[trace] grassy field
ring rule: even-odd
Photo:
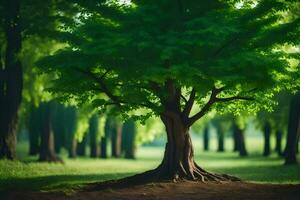
[[[65,164],[43,163],[36,162],[37,157],[31,157],[27,156],[27,144],[22,143],[18,145],[18,155],[19,161],[0,161],[0,189],[29,190],[39,190],[43,191],[56,190],[68,190],[75,189],[86,183],[120,178],[154,168],[159,164],[163,154],[163,147],[142,147],[138,149],[136,160],[114,159],[93,159],[87,158],[67,159],[65,155],[62,155],[64,159]],[[230,140],[226,141],[227,148],[227,152],[218,154],[215,150],[215,141],[212,141],[211,152],[203,152],[199,140],[195,140],[195,153],[198,164],[211,171],[225,173],[237,176],[244,180],[263,183],[300,183],[300,165],[290,166],[283,166],[283,158],[279,158],[274,154],[267,158],[261,156],[260,150],[262,145],[260,140],[250,138],[247,142],[250,155],[244,158],[240,158],[236,153],[231,153],[231,147]]]

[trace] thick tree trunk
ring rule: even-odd
[[[265,156],[269,156],[270,154],[270,138],[271,126],[269,122],[266,122],[264,128],[264,150],[263,155]]]
[[[164,112],[161,116],[162,121],[165,125],[167,134],[167,142],[165,150],[164,157],[161,164],[154,170],[149,172],[152,179],[163,179],[176,181],[179,180],[187,180],[210,181],[217,181],[238,180],[237,178],[226,175],[221,175],[210,173],[206,171],[197,165],[194,160],[194,153],[191,138],[189,134],[189,127],[185,126],[179,114],[172,112]]]
[[[209,129],[207,125],[204,130],[203,139],[204,151],[208,151],[209,149]]]
[[[297,162],[296,149],[297,149],[300,131],[300,92],[298,92],[292,99],[290,109],[288,128],[287,141],[285,151],[285,164],[296,164]]]
[[[20,106],[22,95],[23,80],[22,69],[20,60],[19,56],[21,49],[21,39],[20,16],[20,4],[19,0],[10,0],[8,1],[4,1],[4,9],[5,13],[4,18],[5,27],[6,43],[5,62],[4,69],[1,65],[1,77],[2,75],[0,86],[0,131],[0,158],[15,159],[16,155],[16,131],[19,106]]]
[[[276,134],[276,143],[275,150],[279,156],[282,156],[282,147],[281,143],[282,139],[282,132],[281,130],[277,130],[275,136]]]
[[[54,142],[54,137],[52,129],[51,116],[52,105],[48,102],[49,103],[43,103],[40,105],[41,113],[41,131],[40,129],[41,136],[41,140],[39,157],[39,161],[57,162],[61,162],[61,159],[58,158],[55,153]]]

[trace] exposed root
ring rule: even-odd
[[[85,191],[98,190],[110,188],[122,188],[131,186],[144,184],[156,182],[171,182],[192,181],[205,183],[206,182],[214,182],[218,183],[227,182],[241,181],[239,178],[232,176],[224,174],[216,174],[208,172],[203,169],[195,164],[195,168],[188,173],[184,176],[182,173],[178,173],[174,174],[170,177],[166,176],[166,174],[161,166],[157,167],[156,169],[147,171],[143,173],[124,178],[117,180],[107,181],[99,183],[94,183],[89,185],[84,189]],[[188,174],[191,172],[192,176]]]

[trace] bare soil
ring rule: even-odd
[[[235,182],[215,183],[211,182],[205,183],[184,181],[179,183],[167,182],[163,182],[132,186],[125,186],[113,188],[99,189],[95,189],[95,187],[88,187],[80,191],[75,192],[71,194],[67,194],[60,192],[14,192],[12,191],[0,194],[0,200],[63,200],[67,199],[74,200],[108,200],[112,199],[125,200],[192,200],[196,199],[199,200],[237,200],[241,199],[250,200],[300,200],[300,185],[294,185],[264,184],[260,184],[241,182]]]

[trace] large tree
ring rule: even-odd
[[[286,44],[296,45],[299,41],[299,18],[282,22],[282,12],[288,12],[290,2],[265,0],[254,3],[250,1],[206,0],[201,1],[164,0],[140,1],[134,0],[123,4],[118,1],[83,1],[77,0],[77,4],[83,8],[74,23],[67,25],[64,37],[68,42],[67,47],[44,59],[39,63],[47,72],[52,71],[57,72],[56,87],[52,89],[65,98],[80,102],[91,101],[100,110],[113,105],[125,117],[129,115],[136,119],[144,119],[152,115],[158,115],[166,127],[167,141],[164,157],[161,164],[155,169],[139,176],[145,180],[170,179],[174,180],[183,179],[206,181],[211,180],[226,180],[235,178],[225,175],[220,175],[207,172],[195,163],[191,138],[189,132],[191,126],[213,108],[220,111],[256,110],[260,107],[270,107],[272,94],[284,87],[291,87],[296,69],[291,69],[288,59],[294,56],[280,49],[281,45]],[[199,111],[191,112],[193,107]]]

